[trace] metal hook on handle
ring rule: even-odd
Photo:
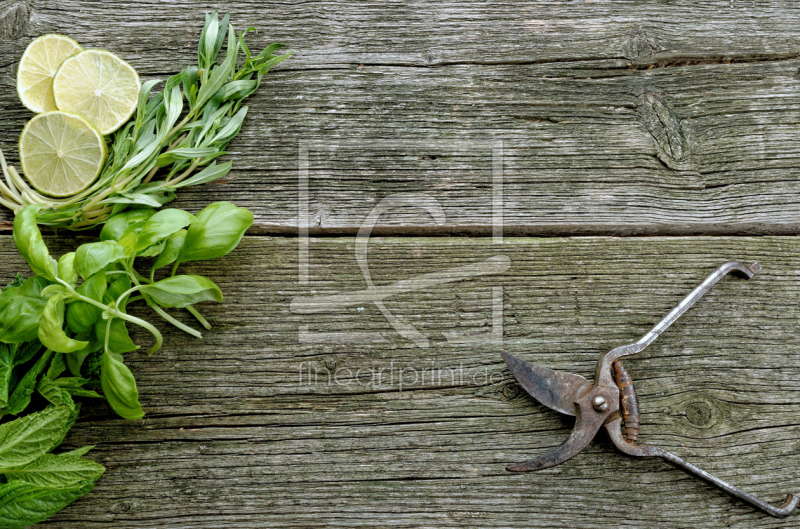
[[[622,357],[638,353],[648,346],[707,292],[721,279],[730,272],[741,272],[748,280],[761,270],[761,266],[757,262],[748,267],[737,261],[730,261],[721,265],[693,290],[674,308],[646,334],[636,342],[620,346],[605,353],[598,364],[595,379],[595,385],[614,385],[611,367],[616,360]]]
[[[769,515],[778,518],[788,517],[797,507],[800,502],[800,498],[789,493],[782,504],[776,507],[695,466],[668,451],[657,447],[636,445],[629,442],[624,438],[620,427],[623,420],[618,418],[605,424],[605,426],[614,445],[623,452],[629,455],[637,457],[658,457],[694,476],[703,480]]]

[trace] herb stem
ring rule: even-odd
[[[173,180],[167,181],[169,185],[173,186],[179,183],[187,177],[193,172],[194,172],[201,163],[201,158],[197,158],[181,175]]]
[[[148,174],[142,181],[142,183],[148,183],[157,172],[159,168],[160,167],[154,166]]]
[[[55,279],[66,288],[70,295],[81,301],[91,304],[109,313],[110,316],[117,317],[140,326],[149,331],[154,337],[156,341],[155,345],[147,353],[151,354],[160,349],[163,343],[163,337],[159,331],[151,324],[141,319],[118,310],[116,303],[113,308],[106,305],[91,298],[81,295],[75,290],[65,281],[59,278]]]
[[[104,349],[106,353],[110,353],[109,349],[110,333],[111,324],[113,319],[112,317],[109,317],[107,321],[105,337],[104,342]]]
[[[202,338],[202,334],[198,331],[182,323],[167,313],[160,307],[146,294],[142,292],[142,298],[153,310],[169,323],[189,334],[198,338]],[[136,285],[132,290],[143,288],[144,285],[140,285],[139,280],[136,276],[139,275],[130,269],[129,274],[132,280]],[[143,281],[147,282],[147,278],[140,276]]]
[[[149,306],[164,319],[176,327],[193,336],[198,338],[202,338],[202,334],[198,331],[182,323],[167,313],[156,304],[150,300],[148,296],[143,295],[143,297]]]
[[[207,330],[211,330],[211,325],[197,309],[190,305],[186,307],[186,308]]]
[[[171,151],[172,150],[181,142],[188,136],[188,133],[185,133],[182,135],[171,144],[170,145],[167,149],[167,151]]]

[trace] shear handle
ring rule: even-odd
[[[603,355],[598,363],[595,378],[595,384],[599,386],[608,386],[614,384],[611,366],[617,359],[638,353],[648,346],[719,281],[727,274],[733,272],[740,272],[748,279],[760,271],[761,267],[757,262],[748,267],[737,261],[730,261],[721,265],[693,290],[674,308],[645,335],[636,342],[618,347],[609,351]]]
[[[758,509],[765,513],[777,518],[784,518],[789,516],[796,508],[800,502],[800,498],[788,493],[784,502],[777,507],[765,502],[746,492],[680,458],[672,453],[658,447],[633,445],[625,440],[621,431],[621,419],[617,418],[605,425],[613,444],[622,452],[635,457],[658,457],[694,476],[701,479]]]

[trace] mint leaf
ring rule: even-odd
[[[62,509],[68,504],[90,492],[94,486],[94,482],[81,482],[71,486],[59,488],[43,487],[19,480],[15,480],[0,486],[0,526],[7,528],[19,528],[38,523],[51,516]]]
[[[87,481],[95,481],[104,473],[105,469],[102,465],[90,460],[80,457],[94,447],[87,446],[79,449],[57,455],[47,454],[22,467],[6,472],[6,476],[9,481],[24,481],[42,487],[69,487]]]
[[[28,464],[49,451],[59,444],[68,428],[68,424],[71,413],[68,408],[51,406],[43,410],[14,420],[0,426],[0,469],[9,469]]]

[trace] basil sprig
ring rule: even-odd
[[[127,313],[128,304],[141,300],[170,323],[199,338],[201,333],[168,315],[166,308],[187,308],[206,329],[211,326],[193,305],[206,301],[222,302],[222,292],[211,279],[197,275],[181,275],[176,272],[182,262],[221,257],[234,249],[254,220],[251,211],[218,201],[195,215],[182,210],[141,207],[114,215],[106,223],[97,242],[87,243],[57,259],[52,258],[36,223],[39,205],[26,206],[15,218],[13,238],[18,249],[36,275],[24,279],[19,275],[0,294],[0,416],[20,416],[0,426],[0,527],[22,527],[39,522],[90,491],[105,468],[82,457],[92,446],[56,455],[50,453],[63,439],[81,409],[74,397],[105,398],[113,410],[124,419],[140,419],[144,414],[134,376],[124,362],[124,355],[139,349],[128,333],[128,324],[143,326],[155,339],[149,354],[161,347],[162,337],[155,325]],[[21,416],[37,394],[49,404],[44,410]],[[150,270],[137,271],[138,258],[149,257]],[[173,263],[167,276],[156,280],[156,272]]]
[[[109,219],[101,233],[100,241],[83,244],[57,261],[51,257],[36,223],[37,205],[27,206],[15,217],[14,240],[20,252],[37,275],[23,282],[18,282],[0,294],[0,339],[11,346],[36,339],[49,351],[63,357],[75,377],[82,377],[81,369],[88,356],[96,357],[101,385],[109,404],[124,419],[139,419],[143,415],[134,378],[124,363],[123,355],[138,349],[128,334],[127,324],[140,325],[153,335],[154,343],[147,353],[151,354],[161,347],[162,337],[158,329],[148,322],[127,312],[127,304],[133,301],[143,301],[168,322],[197,337],[201,336],[200,332],[180,322],[166,312],[164,308],[187,308],[206,328],[209,324],[193,305],[206,301],[222,302],[222,292],[212,280],[199,275],[175,275],[182,262],[222,257],[235,248],[253,221],[252,212],[226,202],[218,202],[209,205],[195,216],[183,210],[142,208],[121,213]],[[139,273],[134,265],[139,257],[156,257],[147,275]],[[155,281],[156,270],[174,262],[170,277]],[[14,361],[5,361],[0,355],[0,386]],[[0,388],[0,403],[8,400],[8,388]],[[41,369],[33,366],[37,371],[25,388],[34,383]],[[31,392],[26,390],[21,402],[27,404]]]

